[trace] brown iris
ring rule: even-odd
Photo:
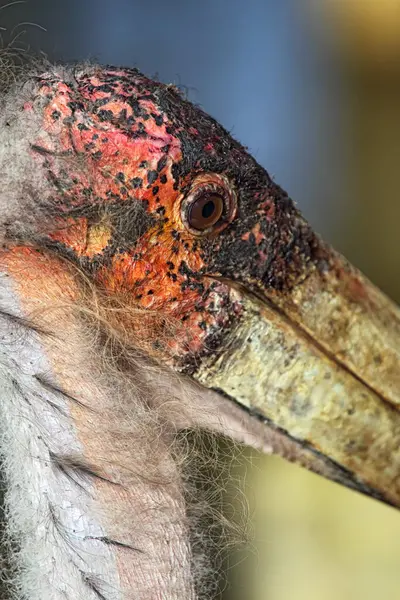
[[[188,223],[190,227],[199,231],[203,231],[211,227],[217,223],[223,214],[224,206],[224,200],[222,196],[214,192],[210,192],[199,195],[190,206],[187,218]]]
[[[199,175],[193,180],[189,190],[181,199],[181,201],[178,205],[180,212],[180,218],[184,226],[192,235],[199,236],[210,236],[220,232],[235,218],[237,202],[235,192],[227,177],[221,174],[209,173],[204,173]]]

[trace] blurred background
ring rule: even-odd
[[[190,98],[216,118],[242,142],[292,196],[313,226],[394,299],[400,301],[400,0],[151,0],[33,0],[9,3],[0,0],[0,26],[4,27],[3,42],[44,51],[51,60],[91,60],[137,67],[149,75],[185,88]],[[396,600],[400,597],[400,518],[396,512],[274,458],[251,454],[247,455],[246,486],[254,533],[252,550],[230,556],[229,585],[222,597],[226,600]]]

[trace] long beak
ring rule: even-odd
[[[230,333],[222,352],[202,365],[195,376],[201,384],[222,393],[246,409],[256,418],[283,434],[289,443],[274,449],[285,457],[342,484],[389,504],[400,508],[400,310],[340,256],[331,250],[330,268],[324,272],[314,271],[288,294],[272,297],[262,293],[249,293],[242,287],[231,292],[239,295],[245,307],[245,316]]]

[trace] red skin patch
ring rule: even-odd
[[[58,218],[59,228],[50,234],[51,239],[66,246],[79,258],[96,259],[95,281],[109,294],[128,294],[132,303],[139,308],[160,312],[181,323],[179,338],[168,341],[169,351],[178,358],[186,353],[195,355],[202,350],[209,334],[229,323],[228,306],[224,307],[220,294],[228,300],[231,293],[226,286],[218,285],[218,293],[211,289],[217,285],[210,278],[190,279],[187,273],[196,274],[205,266],[195,238],[185,229],[180,216],[181,186],[177,189],[172,171],[175,164],[182,160],[181,141],[167,130],[171,124],[150,99],[140,100],[134,110],[129,102],[132,91],[116,81],[112,94],[101,89],[103,83],[98,75],[86,79],[79,90],[81,104],[84,99],[88,104],[99,103],[100,109],[89,111],[74,100],[74,90],[61,81],[43,81],[39,94],[49,100],[43,115],[43,130],[47,135],[35,142],[43,151],[36,157],[63,189],[59,210],[66,213],[66,218]],[[84,204],[83,199],[91,206],[103,206],[107,215],[107,204],[113,201],[128,202],[134,198],[143,202],[147,212],[155,217],[154,223],[128,250],[116,252],[108,262],[103,257],[112,236],[112,224],[92,222],[85,216],[67,216]],[[57,158],[61,155],[67,156],[65,164]],[[241,312],[236,302],[235,313]],[[122,118],[124,122],[123,128],[118,125]],[[68,174],[62,173],[66,165]]]
[[[167,344],[167,352],[178,362],[194,364],[199,354],[215,352],[221,345],[221,340],[240,314],[243,306],[236,292],[222,281],[236,282],[239,289],[265,293],[267,297],[284,296],[316,268],[324,272],[329,264],[329,254],[297,211],[287,194],[273,182],[266,171],[217,122],[181,97],[174,88],[150,80],[135,70],[122,70],[110,68],[75,73],[70,83],[61,80],[58,75],[44,74],[38,84],[37,96],[24,109],[43,110],[42,133],[32,146],[32,153],[49,181],[50,209],[57,212],[56,227],[47,235],[54,251],[75,262],[110,299],[121,297],[131,307],[158,314],[180,325]],[[213,193],[222,198],[224,211],[208,231],[193,227],[192,208],[198,197]],[[133,326],[140,337],[140,323],[123,323],[125,329]]]

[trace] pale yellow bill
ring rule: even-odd
[[[398,310],[390,301],[363,278],[362,283],[368,294],[368,302],[356,302],[347,289],[348,283],[334,282],[330,274],[322,287],[311,278],[296,290],[298,300],[297,309],[293,293],[289,301],[274,303],[240,291],[245,308],[245,316],[229,334],[222,353],[216,358],[211,357],[202,364],[195,376],[202,385],[217,390],[243,406],[269,427],[277,428],[286,434],[292,444],[277,451],[286,457],[341,483],[400,508],[400,360],[400,322]],[[300,447],[297,453],[287,449],[294,445]]]

